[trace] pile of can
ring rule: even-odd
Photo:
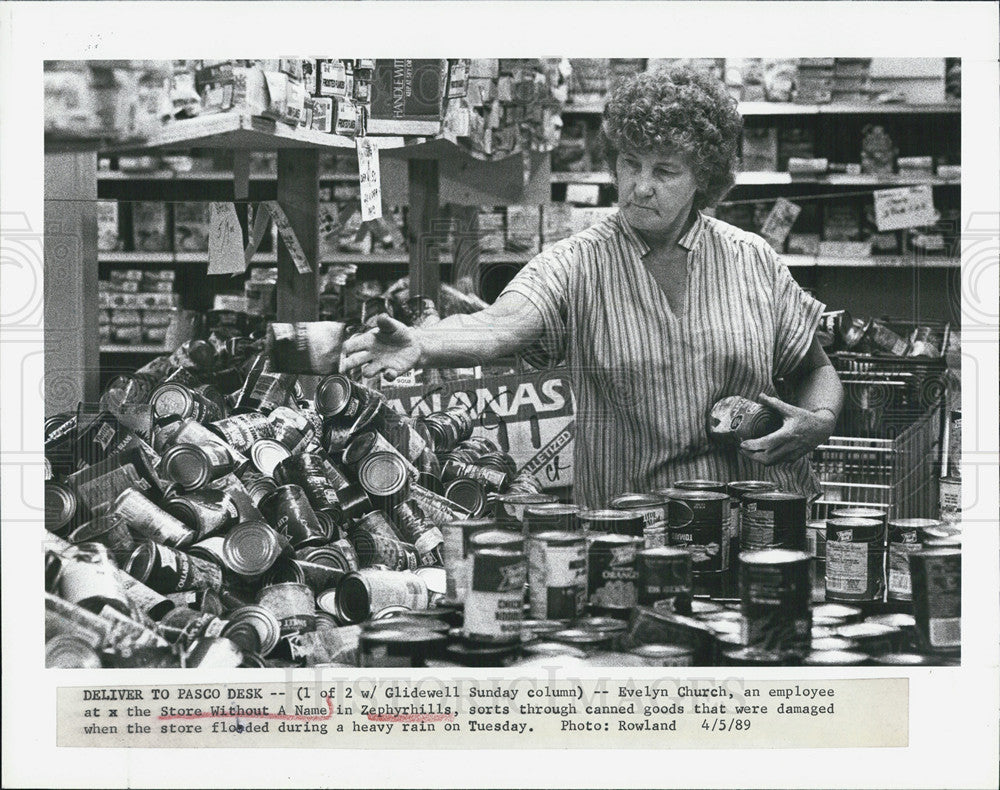
[[[190,345],[109,386],[96,413],[61,415],[46,422],[46,453],[53,472],[46,486],[46,520],[50,535],[46,566],[46,655],[50,666],[493,666],[547,662],[628,665],[943,663],[955,662],[960,641],[960,533],[955,525],[886,519],[884,511],[834,510],[822,525],[807,523],[807,502],[764,481],[678,481],[671,488],[615,496],[600,510],[558,503],[489,439],[473,436],[474,414],[462,407],[413,419],[394,411],[380,393],[338,373],[317,379],[312,398],[304,398],[294,374],[277,372],[261,344],[229,342],[221,345]]]

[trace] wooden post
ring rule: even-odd
[[[95,151],[81,152],[53,152],[45,154],[44,213],[44,305],[45,403],[46,414],[75,410],[80,402],[96,402],[99,397],[98,273],[96,203],[97,197],[97,156]]]
[[[439,167],[436,159],[413,158],[408,161],[409,189],[409,208],[408,229],[410,293],[438,300],[440,287],[440,270],[437,256],[441,243],[443,230],[436,226],[439,210]]]
[[[278,271],[277,290],[277,319],[281,322],[315,321],[318,317],[319,258],[318,209],[318,151],[314,149],[291,149],[277,151],[277,199],[286,214],[313,271],[307,274],[299,274],[284,244],[279,240],[277,262]]]

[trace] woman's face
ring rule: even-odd
[[[679,153],[659,151],[636,151],[624,150],[617,157],[616,170],[620,209],[628,222],[634,229],[654,235],[676,232],[683,224],[691,210],[697,187],[695,174],[686,156]]]

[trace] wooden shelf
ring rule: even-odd
[[[199,147],[235,150],[268,151],[294,149],[356,149],[354,138],[294,127],[262,117],[251,116],[236,112],[227,112],[167,123],[157,134],[140,145],[124,145],[112,147],[108,152]],[[379,149],[388,150],[420,143],[426,135],[426,124],[421,122],[393,122],[398,136],[379,137]],[[405,135],[412,135],[417,139],[405,140]]]
[[[858,103],[805,104],[774,102],[740,102],[738,108],[741,115],[746,116],[808,115],[879,114],[960,114],[960,102],[947,102],[926,104]],[[566,104],[563,109],[563,113],[600,114],[604,111],[604,102],[589,102],[581,104]]]
[[[98,181],[231,181],[234,173],[223,171],[202,171],[180,172],[169,170],[145,171],[112,171],[98,171]],[[357,173],[336,173],[332,174],[320,175],[320,181],[356,183],[360,180]],[[273,183],[278,179],[275,174],[250,174],[250,181],[254,182]]]

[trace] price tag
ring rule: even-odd
[[[566,202],[569,203],[594,206],[598,205],[600,189],[598,185],[592,184],[568,183],[566,193]]]
[[[296,270],[301,274],[309,274],[312,270],[303,249],[293,230],[287,217],[277,201],[267,201],[261,204],[271,215],[280,236],[291,257]]]
[[[380,218],[382,214],[379,157],[377,143],[373,138],[363,137],[356,140],[360,180],[361,215],[363,221],[368,221]]]
[[[801,210],[800,206],[780,196],[766,218],[761,229],[761,234],[773,247],[778,248],[782,246]]]
[[[234,204],[222,202],[211,202],[210,207],[209,254],[208,275],[244,273],[247,263],[247,259],[244,252],[241,229]]]
[[[248,243],[245,249],[245,256],[246,264],[249,265],[266,233],[270,221],[270,217],[269,213],[265,207],[258,205],[253,213],[253,223]]]
[[[876,226],[879,231],[887,231],[932,225],[937,221],[938,215],[934,208],[931,185],[918,185],[914,186],[882,190],[876,190],[873,194]]]

